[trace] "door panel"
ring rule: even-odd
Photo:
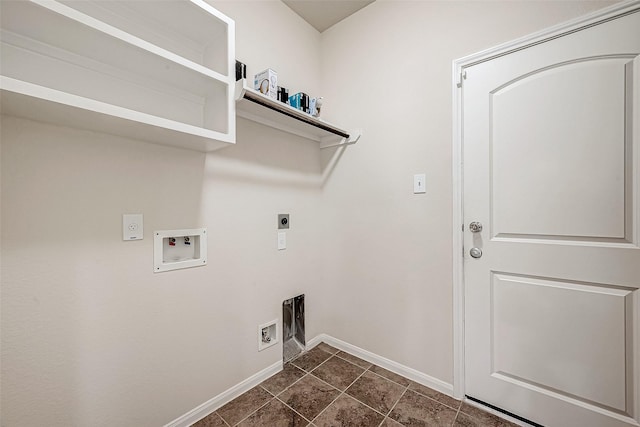
[[[617,427],[640,426],[640,253],[639,240],[640,206],[640,12],[631,13],[468,67],[462,87],[463,140],[465,327],[465,394],[549,427]],[[475,220],[485,225],[481,232],[471,233],[467,225]],[[468,255],[472,246],[483,250],[480,259]]]
[[[492,282],[493,346],[492,374],[506,375],[525,383],[545,388],[551,391],[625,413],[628,412],[626,397],[626,383],[633,380],[625,365],[625,360],[629,357],[627,345],[629,338],[626,329],[627,321],[633,318],[633,312],[627,312],[626,307],[631,298],[632,290],[598,284],[574,283],[562,280],[537,278],[528,276],[494,273]]]
[[[612,58],[606,57],[565,64],[536,71],[526,77],[510,82],[490,95],[492,170],[492,229],[497,235],[514,234],[553,238],[592,237],[619,239],[625,238],[625,79],[625,68],[630,58]],[[554,120],[570,112],[570,120]]]

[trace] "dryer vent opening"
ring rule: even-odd
[[[305,338],[304,301],[304,294],[284,301],[283,304],[283,359],[284,363],[288,362],[296,357],[305,350],[306,343]]]

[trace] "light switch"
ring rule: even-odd
[[[286,249],[286,232],[278,232],[277,241],[277,248],[278,250],[282,250]]]
[[[144,235],[143,230],[143,214],[123,214],[123,240],[127,241],[132,240],[142,240]]]
[[[426,193],[426,174],[415,174],[414,177],[414,194]]]

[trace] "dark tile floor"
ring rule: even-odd
[[[283,370],[196,423],[192,427],[247,427],[251,426],[284,427],[310,426],[315,427],[399,427],[404,426],[511,427],[516,425],[495,416],[344,352],[338,350],[324,343],[317,346],[286,365]]]

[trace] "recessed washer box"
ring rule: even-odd
[[[203,266],[207,264],[207,243],[206,228],[200,228],[196,229],[164,230],[154,232],[154,272],[161,272],[185,268]]]

